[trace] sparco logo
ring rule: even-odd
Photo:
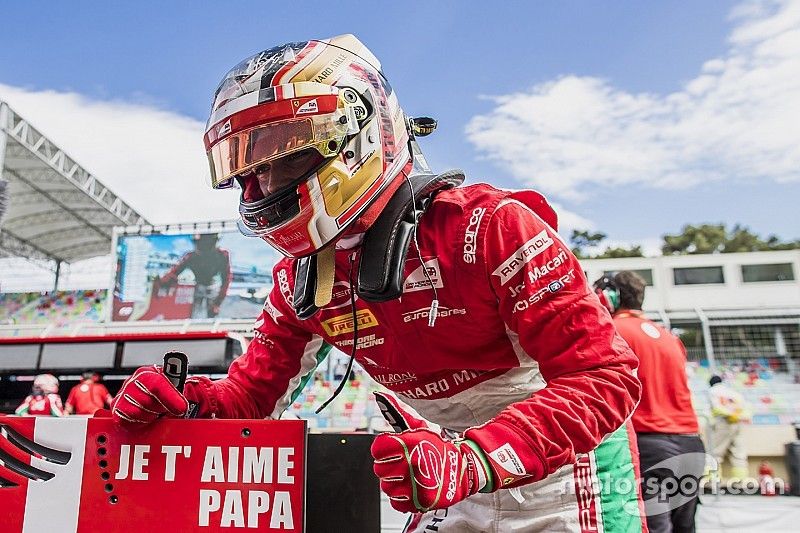
[[[415,446],[410,455],[411,463],[415,466],[414,471],[414,476],[416,483],[426,489],[434,489],[441,486],[442,468],[442,458],[438,448],[428,441],[421,441]]]
[[[447,492],[445,497],[450,501],[454,500],[456,489],[457,472],[458,460],[458,454],[453,450],[448,450],[448,459],[450,463],[450,468]]]
[[[293,305],[293,295],[290,289],[288,281],[288,277],[285,269],[283,269],[278,271],[277,276],[280,291],[283,296],[285,300],[289,305]]]
[[[524,244],[502,263],[492,274],[499,277],[502,285],[504,285],[511,279],[530,261],[552,245],[554,241],[547,233],[545,229]]]
[[[464,237],[463,254],[463,259],[465,263],[473,264],[476,260],[476,247],[477,235],[481,222],[482,218],[486,212],[486,208],[477,208],[473,210],[469,223],[466,228]]]

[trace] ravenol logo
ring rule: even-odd
[[[340,315],[324,321],[321,324],[326,333],[331,336],[337,336],[343,334],[354,332],[354,322],[352,314]],[[365,309],[357,312],[356,315],[357,324],[359,331],[379,325],[377,320],[371,311]]]
[[[502,285],[506,283],[522,270],[525,264],[529,263],[533,259],[551,246],[554,242],[552,238],[543,230],[519,248],[500,265],[492,274],[499,277]]]

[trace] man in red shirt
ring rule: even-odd
[[[595,289],[601,300],[611,312],[618,332],[627,342],[639,359],[638,376],[642,384],[641,400],[632,417],[639,447],[642,478],[642,491],[645,502],[648,527],[652,533],[669,532],[695,532],[694,519],[699,490],[699,482],[704,470],[704,446],[699,434],[699,427],[692,403],[685,370],[686,352],[683,343],[668,330],[646,318],[641,310],[646,284],[642,277],[631,271],[621,271],[612,276],[604,277],[595,282]]]
[[[90,372],[84,372],[82,381],[71,389],[65,406],[67,414],[92,415],[98,410],[106,407],[110,404],[112,397],[107,389],[103,384],[99,382],[100,378],[99,373],[88,371]]]

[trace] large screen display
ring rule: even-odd
[[[272,285],[272,268],[280,255],[261,240],[246,237],[237,232],[226,231],[215,233],[121,235],[117,237],[115,278],[111,319],[115,321],[195,319],[225,319],[256,318]]]

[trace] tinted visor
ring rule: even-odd
[[[247,171],[261,163],[273,160],[301,150],[312,148],[326,158],[337,154],[341,147],[348,132],[348,118],[343,108],[332,113],[265,124],[232,134],[214,144],[208,152],[212,181],[212,186],[216,188],[230,186],[231,178]]]

